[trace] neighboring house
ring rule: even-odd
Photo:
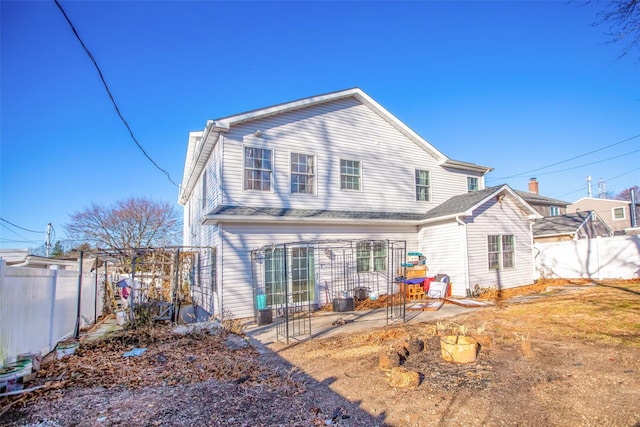
[[[41,256],[31,255],[29,249],[0,249],[0,258],[4,259],[7,266],[40,268],[64,270],[78,270],[78,261],[65,259],[43,257]]]
[[[615,234],[624,234],[624,230],[631,227],[631,202],[612,199],[607,199],[584,197],[569,205],[568,208],[568,213],[590,211],[595,211],[602,220],[613,230]]]
[[[536,178],[531,178],[528,185],[529,189],[528,192],[516,190],[517,193],[530,205],[539,213],[544,217],[550,217],[563,215],[567,213],[567,207],[570,203],[568,202],[539,195],[539,185]]]
[[[236,317],[250,317],[255,314],[256,280],[283,269],[290,290],[307,282],[307,292],[295,298],[309,299],[313,305],[323,305],[331,300],[313,284],[329,286],[333,276],[321,273],[333,256],[331,250],[307,242],[351,241],[358,272],[367,269],[381,277],[394,276],[391,264],[375,258],[391,256],[388,242],[406,242],[406,252],[417,251],[425,255],[430,274],[448,274],[453,284],[453,295],[465,296],[474,285],[510,287],[533,283],[531,219],[541,217],[524,199],[506,185],[484,189],[484,177],[492,168],[450,159],[359,89],[355,88],[307,98],[206,122],[205,130],[190,133],[179,201],[184,207],[184,245],[189,246],[207,246],[215,248],[209,298],[195,302],[212,314],[231,313]],[[274,247],[288,242],[296,250],[280,261]]]
[[[594,210],[585,212],[577,212],[558,216],[541,218],[536,220],[533,226],[533,235],[535,243],[575,240],[598,237],[609,237],[613,235],[613,232]]]

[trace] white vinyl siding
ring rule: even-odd
[[[445,274],[450,277],[452,286],[452,295],[457,296],[466,296],[466,282],[464,240],[464,228],[454,221],[437,224],[430,224],[420,230],[419,235],[420,247],[419,251],[425,256],[427,268],[428,266],[427,276],[431,277],[440,274]]]
[[[201,204],[203,211],[206,207],[207,203],[207,173],[206,169],[203,173],[202,180]]]
[[[223,201],[249,206],[315,209],[421,213],[445,201],[453,195],[466,193],[468,171],[459,171],[443,167],[426,149],[413,142],[369,108],[352,99],[344,99],[338,101],[272,116],[236,126],[224,135]],[[242,192],[243,146],[273,149],[273,192]],[[315,155],[316,184],[314,198],[291,194],[290,168],[291,153],[306,153]],[[360,191],[341,191],[340,160],[357,160],[360,164]],[[430,201],[416,204],[415,182],[410,178],[416,169],[430,171]],[[255,129],[261,129],[261,137],[255,135]]]
[[[478,208],[472,221],[468,221],[467,225],[469,276],[470,286],[493,287],[502,289],[531,284],[533,280],[533,261],[532,240],[528,215],[511,197],[507,196],[500,202],[491,199],[482,206]],[[488,269],[488,237],[494,235],[513,235],[513,268],[494,270]]]
[[[254,316],[255,303],[252,289],[253,280],[250,255],[251,250],[273,243],[280,243],[296,241],[329,240],[351,239],[356,240],[371,239],[383,241],[390,240],[406,240],[408,251],[418,250],[416,227],[394,227],[387,230],[383,227],[333,226],[307,226],[275,224],[268,228],[256,225],[235,226],[230,225],[223,227],[222,244],[217,257],[224,257],[218,264],[224,266],[224,275],[219,287],[222,293],[223,308],[235,317],[245,318]],[[330,302],[326,300],[327,288],[331,283],[331,263],[325,254],[315,253],[317,267],[314,271],[314,294],[311,298],[320,306]],[[263,267],[254,273],[262,277],[265,271]]]
[[[429,171],[416,169],[415,171],[416,201],[429,201],[430,199],[431,188],[430,181],[430,175]]]

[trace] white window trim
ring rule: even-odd
[[[516,249],[517,247],[516,242],[516,238],[515,234],[487,234],[485,239],[487,251],[486,259],[487,263],[487,271],[496,271],[513,270],[517,268],[516,257]],[[490,268],[488,263],[489,257],[488,238],[491,236],[498,236],[499,249],[497,253],[499,254],[498,261],[498,269],[494,269]],[[504,267],[504,261],[503,238],[505,236],[513,236],[513,258],[512,260],[513,266],[509,267]]]
[[[276,153],[275,149],[260,146],[251,144],[242,144],[241,161],[241,176],[240,185],[243,192],[252,193],[275,193],[276,183],[276,166],[275,161],[276,157]],[[270,190],[265,190],[245,189],[245,148],[253,148],[267,150],[271,150],[271,186]]]
[[[363,170],[364,166],[362,160],[351,159],[345,158],[340,158],[338,167],[339,169],[339,183],[340,191],[353,192],[363,192],[364,185],[363,180]],[[342,160],[352,162],[359,162],[359,189],[354,189],[342,188]],[[356,176],[354,175],[347,175],[350,176]]]
[[[300,197],[317,196],[318,192],[318,160],[317,155],[298,151],[289,151],[288,155],[289,163],[289,193],[294,197]],[[314,168],[313,184],[314,188],[312,193],[305,193],[295,192],[291,191],[291,183],[293,173],[291,170],[291,155],[294,154],[313,156]]]
[[[471,176],[467,176],[467,192],[479,191],[480,189],[480,178]],[[476,189],[472,190],[469,189],[469,181],[475,179],[476,185]]]
[[[618,206],[611,209],[612,216],[612,220],[615,221],[621,221],[626,220],[627,215],[626,214],[626,210],[624,206]],[[617,209],[621,209],[623,214],[622,217],[623,218],[616,218],[615,212]]]
[[[432,179],[431,170],[415,168],[413,177],[414,197],[415,201],[420,203],[431,202],[432,200]],[[429,183],[427,187],[428,191],[427,192],[427,200],[418,200],[417,195],[417,189],[418,185],[416,182],[416,172],[418,171],[427,172],[428,176]],[[424,187],[426,186],[421,186]]]

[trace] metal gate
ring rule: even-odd
[[[300,242],[267,245],[255,250],[251,253],[256,322],[260,325],[264,323],[264,319],[275,322],[277,341],[289,344],[291,340],[303,340],[312,337],[311,314],[321,304],[330,304],[340,298],[366,299],[373,295],[385,297],[387,324],[405,320],[405,294],[399,292],[404,278],[403,262],[406,258],[406,243],[402,241],[374,240],[337,240]]]

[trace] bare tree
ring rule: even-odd
[[[155,247],[173,245],[178,243],[181,229],[179,220],[176,211],[170,203],[154,201],[146,198],[130,198],[125,200],[115,202],[113,206],[102,206],[95,203],[81,211],[72,214],[70,222],[65,225],[68,234],[74,238],[88,242],[98,248],[107,249],[121,249]]]
[[[630,201],[631,201],[631,190],[634,189],[636,200],[640,197],[640,186],[636,185],[623,190],[620,193],[616,195],[615,199],[619,200]]]
[[[608,34],[613,42],[620,42],[623,44],[621,57],[625,56],[636,49],[640,49],[640,0],[611,0],[606,8],[598,14],[600,20],[595,24],[608,26]]]

